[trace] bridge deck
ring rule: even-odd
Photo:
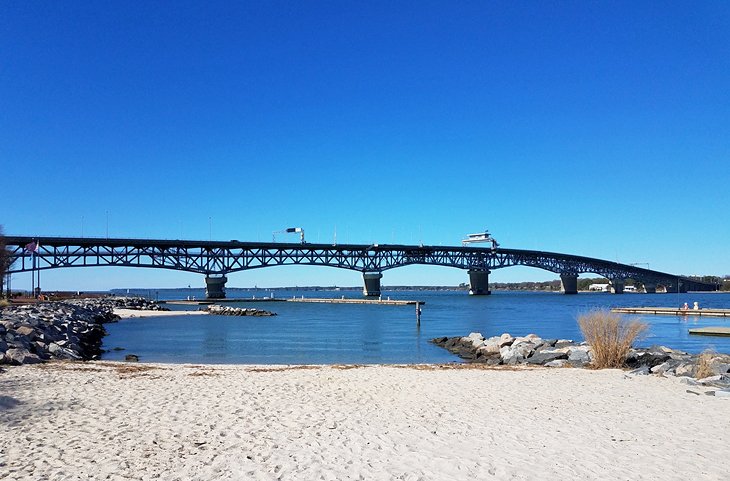
[[[414,265],[435,265],[469,270],[470,278],[486,280],[492,270],[514,266],[525,266],[543,269],[560,275],[563,281],[573,286],[580,274],[593,273],[620,284],[629,279],[641,282],[654,289],[660,284],[672,292],[683,291],[718,290],[718,285],[687,277],[594,258],[543,251],[463,246],[444,246],[381,244],[325,244],[227,241],[197,241],[185,240],[6,236],[5,240],[10,254],[10,274],[62,268],[110,266],[168,269],[203,274],[214,280],[232,273],[254,269],[287,265],[315,265],[346,269],[374,275],[390,269]]]

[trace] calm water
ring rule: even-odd
[[[126,354],[137,354],[143,362],[194,363],[318,364],[325,363],[423,363],[457,361],[454,356],[428,342],[432,337],[466,335],[472,332],[480,332],[487,337],[507,332],[516,335],[535,333],[544,338],[583,339],[575,321],[579,314],[597,307],[642,306],[676,306],[697,301],[701,307],[730,308],[730,294],[711,293],[665,294],[626,294],[584,293],[568,296],[553,293],[495,292],[490,296],[472,297],[463,292],[430,291],[422,292],[383,292],[383,298],[425,300],[420,329],[416,323],[414,306],[312,304],[285,302],[228,304],[272,310],[279,315],[274,317],[188,316],[123,320],[106,326],[109,334],[104,341],[104,349],[122,347],[126,350],[104,354],[104,359],[123,359]],[[644,316],[650,331],[640,345],[660,344],[696,353],[709,347],[730,354],[730,338],[689,336],[688,327],[730,325],[730,320],[692,316]],[[279,291],[274,292],[275,297],[359,297],[356,291]],[[186,291],[137,291],[164,299],[203,295],[202,289]],[[271,291],[239,292],[228,290],[229,297],[269,296]],[[168,306],[172,309],[196,309],[196,307]]]

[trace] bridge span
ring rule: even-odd
[[[609,279],[615,293],[622,293],[625,281],[631,279],[642,283],[647,293],[655,293],[658,285],[670,292],[707,291],[717,290],[719,286],[687,277],[594,258],[541,251],[481,247],[374,244],[366,245],[220,241],[164,240],[137,239],[5,236],[11,260],[10,274],[50,269],[91,266],[113,266],[159,268],[205,274],[206,293],[209,298],[225,297],[226,276],[233,272],[282,265],[319,265],[358,271],[362,273],[364,286],[363,293],[367,296],[379,296],[383,271],[413,264],[446,266],[467,270],[471,295],[490,295],[488,281],[490,271],[513,266],[530,266],[554,272],[561,277],[563,293],[576,294],[578,274],[592,273]]]

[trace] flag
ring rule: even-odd
[[[33,253],[38,251],[39,245],[37,242],[33,241],[25,245],[25,249],[28,253],[29,252]]]

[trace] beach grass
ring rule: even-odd
[[[603,310],[595,310],[579,316],[578,323],[585,340],[590,344],[593,354],[592,367],[599,369],[624,367],[627,356],[635,340],[647,330],[647,324],[639,321],[628,321],[618,314]]]

